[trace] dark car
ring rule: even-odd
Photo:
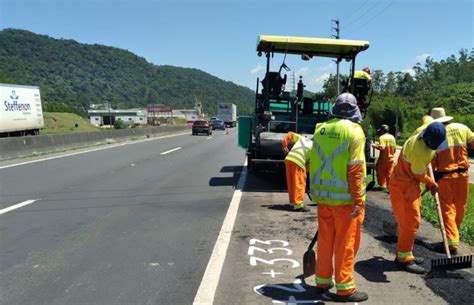
[[[207,135],[211,135],[212,133],[211,125],[210,125],[208,121],[204,120],[195,120],[192,126],[192,133],[193,135],[197,135],[199,133],[206,133]]]
[[[211,121],[211,125],[213,130],[216,129],[225,130],[225,126],[224,121],[217,119],[213,121]]]

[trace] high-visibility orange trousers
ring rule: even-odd
[[[376,171],[377,183],[382,187],[387,187],[389,186],[390,178],[394,168],[394,163],[392,162],[378,162],[375,167]]]
[[[444,178],[438,181],[439,189],[439,196],[443,219],[444,221],[448,243],[450,249],[456,249],[459,247],[460,233],[460,227],[464,217],[467,205],[467,199],[469,188],[469,179],[468,175],[463,175],[459,174],[457,177],[453,178],[450,177]]]
[[[363,208],[358,217],[353,219],[350,214],[353,212],[353,205],[332,206],[322,203],[318,203],[318,228],[319,232],[317,244],[316,285],[322,288],[328,287],[332,281],[332,276],[334,271],[336,283],[337,294],[342,295],[349,295],[355,292],[356,288],[353,273],[354,269],[355,257],[358,251],[360,244],[361,225],[364,219],[365,211]],[[334,268],[333,265],[333,255],[334,257]]]
[[[393,213],[398,226],[398,238],[396,259],[401,262],[408,262],[415,259],[412,252],[416,235],[419,228],[420,220],[421,195],[419,183],[404,183],[392,180],[390,186],[390,197]]]
[[[293,162],[289,161],[290,160],[285,160],[285,164],[287,185],[290,204],[291,203],[294,205],[300,205],[304,204],[304,196],[306,189],[306,171],[304,170]]]

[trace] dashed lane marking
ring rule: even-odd
[[[183,147],[178,147],[173,149],[160,153],[160,155],[165,155],[170,153],[181,149]]]
[[[4,209],[0,210],[0,215],[1,215],[14,210],[22,207],[33,203],[39,199],[33,199],[31,200],[27,200],[23,202],[19,203]]]

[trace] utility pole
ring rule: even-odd
[[[332,26],[332,30],[335,30],[336,34],[331,36],[335,38],[336,39],[340,39],[340,23],[339,19],[334,19],[336,20],[330,20],[335,24],[335,28],[334,26]],[[337,67],[337,74],[336,78],[337,84],[337,95],[341,94],[340,93],[340,87],[339,70],[339,66],[340,60],[339,57],[336,61]]]

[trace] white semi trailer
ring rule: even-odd
[[[237,116],[237,108],[235,104],[231,103],[219,103],[218,106],[217,117],[222,120],[223,120],[226,127],[234,127],[236,126]]]
[[[35,135],[39,134],[39,129],[44,127],[44,123],[41,99],[39,87],[8,84],[4,84],[0,83],[0,98],[1,104],[0,111],[0,137]]]

